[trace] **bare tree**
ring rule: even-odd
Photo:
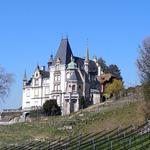
[[[145,98],[146,106],[145,113],[147,118],[150,119],[150,37],[146,38],[143,42],[141,47],[140,45],[139,57],[137,59],[137,65],[139,72],[140,77],[143,88],[144,100]]]
[[[12,74],[8,73],[3,69],[5,68],[0,67],[0,100],[3,100],[5,96],[7,96],[10,90],[10,87],[12,83],[13,79],[13,78]]]

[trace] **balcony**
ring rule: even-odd
[[[62,92],[62,90],[54,90],[50,92],[53,94],[61,94]]]

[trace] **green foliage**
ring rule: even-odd
[[[54,98],[54,100],[50,100],[46,101],[43,105],[43,109],[46,115],[59,115],[61,112],[60,108],[57,104],[57,102]]]
[[[92,112],[86,111],[86,109],[82,111],[83,117],[79,116],[79,113],[75,114],[72,114],[70,118],[70,116],[52,116],[41,118],[41,120],[34,121],[30,123],[20,123],[12,125],[4,126],[0,126],[0,150],[1,148],[2,150],[1,146],[7,145],[8,146],[11,144],[19,144],[28,142],[39,139],[40,140],[44,141],[47,139],[54,141],[53,140],[60,138],[62,139],[66,137],[70,139],[71,136],[79,136],[79,133],[82,133],[89,134],[101,131],[106,131],[107,129],[111,130],[117,128],[118,126],[123,128],[128,126],[132,124],[137,125],[143,124],[144,119],[143,118],[142,109],[139,109],[139,105],[140,107],[142,103],[141,101],[137,101],[135,102],[122,104],[118,104],[118,102],[114,105],[108,108],[108,106],[100,107],[102,106],[96,106],[101,110],[97,112],[97,110]],[[66,130],[60,130],[57,128],[64,127],[64,124],[69,127],[71,122],[75,123],[70,125],[74,126],[72,127],[74,128],[70,131]],[[106,135],[107,139],[109,138]],[[91,141],[90,139],[89,144]]]
[[[104,59],[100,57],[98,60],[98,63],[101,67],[103,72],[106,73],[110,73],[116,77],[122,80],[122,78],[121,73],[119,68],[116,64],[112,64],[108,66],[107,65]]]
[[[106,72],[106,73],[110,73],[119,79],[122,79],[121,73],[117,65],[112,64],[108,66]]]
[[[81,109],[84,108],[86,108],[86,101],[83,95],[79,100],[80,105]]]
[[[106,64],[105,60],[101,57],[99,58],[98,59],[98,63],[101,67],[103,72],[104,71],[105,72],[106,71],[108,66]]]
[[[43,109],[38,109],[34,110],[31,110],[29,114],[31,118],[37,118],[43,115],[44,114]]]
[[[119,92],[120,91],[123,89],[123,82],[121,80],[113,79],[112,83],[111,83],[108,85],[107,86],[104,91],[104,93],[110,96],[113,95],[117,95]]]

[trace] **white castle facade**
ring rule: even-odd
[[[97,81],[97,76],[99,76],[101,72],[101,68],[98,64],[96,57],[92,60],[89,59],[89,55],[88,48],[86,50],[86,54],[84,59],[73,55],[68,39],[62,39],[61,41],[55,57],[51,56],[49,60],[47,70],[45,67],[41,67],[37,66],[31,78],[28,80],[25,74],[23,81],[23,91],[22,108],[23,110],[30,109],[34,109],[40,107],[42,107],[46,100],[56,99],[58,105],[61,109],[62,115],[70,114],[72,112],[78,111],[82,107],[80,103],[80,99],[84,97],[87,104],[95,104],[100,102],[100,84],[98,80]]]

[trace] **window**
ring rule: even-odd
[[[30,107],[30,102],[26,102],[26,107]]]
[[[60,90],[60,83],[58,86],[58,90]]]
[[[60,81],[60,75],[57,75],[57,73],[54,77],[54,81]]]
[[[48,79],[44,79],[43,82],[43,84],[48,84]]]
[[[61,90],[60,84],[56,85],[54,85],[54,90],[57,91]]]
[[[39,89],[37,87],[34,91],[34,95],[37,96],[39,96]]]
[[[36,73],[36,77],[38,77],[38,73]]]
[[[54,90],[57,91],[57,85],[54,85]]]
[[[30,89],[27,89],[26,94],[27,97],[30,97]]]
[[[54,80],[55,81],[57,81],[57,75],[55,75]]]
[[[67,73],[66,76],[68,80],[70,77],[70,73]]]
[[[37,79],[35,79],[35,85],[39,85],[39,80]]]
[[[72,91],[75,91],[75,85],[72,86]]]
[[[57,76],[58,81],[60,81],[60,75]]]
[[[45,94],[49,94],[49,87],[45,87]]]

